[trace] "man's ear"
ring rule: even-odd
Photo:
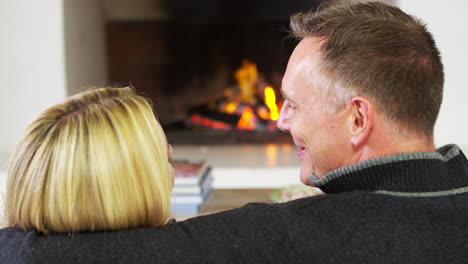
[[[357,96],[350,99],[350,110],[348,120],[348,124],[350,135],[350,142],[354,148],[359,148],[365,143],[369,136],[373,126],[374,122],[374,110],[372,104],[365,97]]]

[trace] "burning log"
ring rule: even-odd
[[[209,108],[209,106],[207,105],[201,105],[190,110],[191,114],[197,114],[199,115],[216,121],[223,122],[234,127],[235,127],[241,118],[241,116],[237,114],[233,113],[229,113],[221,112],[218,110]]]

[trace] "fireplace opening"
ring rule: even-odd
[[[290,137],[276,128],[276,122],[283,100],[279,92],[282,78],[289,57],[297,41],[288,38],[289,18],[294,13],[311,10],[317,7],[319,1],[213,1],[209,0],[197,1],[183,0],[185,1],[168,1],[167,7],[172,16],[166,19],[137,21],[108,21],[107,26],[107,36],[110,77],[111,83],[118,86],[133,85],[139,93],[147,95],[152,101],[160,121],[171,144],[184,144],[291,143]]]

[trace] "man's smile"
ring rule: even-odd
[[[304,146],[297,145],[295,146],[299,149],[298,150],[297,154],[299,159],[300,160],[302,161],[305,157],[307,150]]]

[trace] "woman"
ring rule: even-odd
[[[130,87],[125,88],[104,88],[85,91],[70,98],[64,102],[47,108],[29,126],[11,158],[8,174],[7,190],[5,200],[5,221],[7,226],[15,226],[26,230],[35,229],[42,233],[115,230],[146,226],[163,226],[168,222],[170,211],[170,194],[173,182],[173,171],[168,158],[170,148],[160,125],[155,118],[148,101],[134,93]]]
[[[289,250],[289,240],[286,228],[271,219],[283,220],[278,209],[266,204],[248,205],[238,209],[194,218],[169,224],[169,204],[173,172],[168,157],[170,150],[163,132],[152,113],[149,103],[141,97],[135,95],[130,88],[116,89],[105,88],[80,93],[61,104],[48,108],[30,125],[12,157],[9,170],[6,199],[6,220],[9,227],[0,229],[0,263],[235,263],[291,263],[282,249]]]

